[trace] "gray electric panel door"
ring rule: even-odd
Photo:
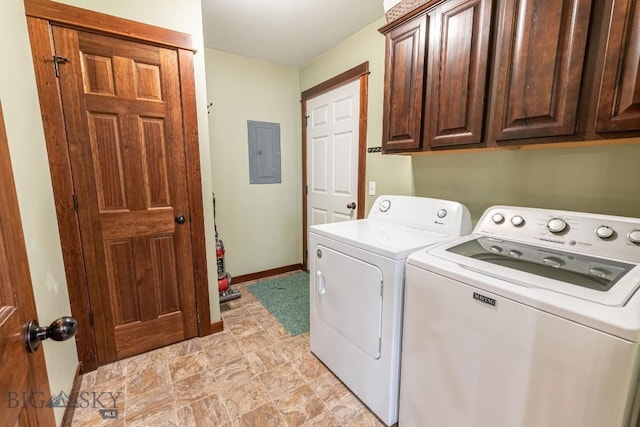
[[[280,127],[279,123],[275,123],[252,121],[247,121],[248,127],[249,160],[250,178],[250,184],[260,184],[281,183],[281,163],[280,140]]]

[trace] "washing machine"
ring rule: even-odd
[[[471,232],[471,223],[468,209],[460,203],[437,199],[403,196],[380,196],[374,203],[367,218],[360,220],[311,226],[309,236],[310,299],[310,343],[311,351],[366,405],[387,425],[397,423],[400,352],[405,261],[408,255],[418,249]]]
[[[495,206],[486,211],[471,235],[413,253],[407,260],[399,419],[401,427],[421,426],[510,427],[615,427],[636,425],[638,409],[638,344],[640,337],[640,219],[564,211],[504,206]]]

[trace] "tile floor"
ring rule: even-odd
[[[78,403],[71,426],[335,426],[384,426],[309,350],[309,333],[291,337],[277,321],[245,288],[250,282],[233,286],[241,290],[242,298],[223,304],[221,313],[225,331],[202,338],[197,338],[109,364],[83,376]],[[114,408],[118,409],[117,418],[105,419],[96,407]]]

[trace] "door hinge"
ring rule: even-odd
[[[73,206],[75,211],[77,212],[78,210],[78,202],[76,194],[73,194],[72,196],[73,202]]]
[[[69,59],[66,58],[61,56],[55,55],[53,57],[53,61],[55,73],[55,77],[59,78],[59,64],[69,63]]]
[[[305,195],[308,195],[308,185],[305,185]]]
[[[308,126],[308,120],[310,117],[311,116],[307,115],[305,117],[305,127]]]
[[[94,325],[94,320],[93,313],[91,312],[89,312],[89,322],[91,327],[95,326]]]

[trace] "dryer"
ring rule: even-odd
[[[618,427],[636,425],[640,328],[640,219],[565,211],[506,206],[498,206],[487,209],[471,235],[413,253],[407,262],[399,423],[404,427],[421,426],[516,427],[522,426],[569,427]]]
[[[452,201],[406,196],[380,196],[373,205],[367,219],[311,226],[309,236],[310,299],[310,350],[365,404],[387,425],[397,423],[400,351],[405,262],[408,255],[418,249],[471,232],[471,223],[468,209],[461,204]]]

